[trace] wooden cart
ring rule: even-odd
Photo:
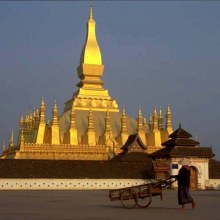
[[[120,200],[123,207],[126,208],[134,208],[137,206],[141,208],[145,208],[149,206],[151,204],[153,195],[154,196],[160,196],[161,200],[163,199],[162,196],[162,192],[163,188],[164,188],[176,181],[177,180],[171,181],[171,179],[166,179],[168,180],[158,181],[151,183],[124,188],[111,190],[109,192],[109,197],[111,201],[115,201]]]

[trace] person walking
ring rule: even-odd
[[[191,164],[190,160],[186,158],[182,158],[178,163],[182,166],[178,173],[178,175],[171,175],[170,178],[176,178],[178,182],[178,202],[180,206],[181,204],[181,209],[184,209],[186,204],[191,203],[192,205],[192,209],[194,209],[196,204],[194,201],[194,200],[190,194],[189,188],[190,186],[190,169],[189,165]]]

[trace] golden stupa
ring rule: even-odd
[[[56,102],[52,111],[52,120],[46,123],[45,118],[46,109],[44,99],[41,100],[40,108],[35,109],[32,113],[27,114],[25,117],[21,116],[19,124],[19,131],[17,144],[14,144],[14,136],[12,130],[8,148],[3,147],[1,158],[28,159],[52,159],[75,160],[108,160],[122,152],[121,148],[126,142],[130,134],[138,134],[147,149],[146,153],[152,153],[162,148],[161,143],[168,139],[168,135],[173,132],[172,128],[170,107],[168,106],[166,112],[166,122],[164,127],[162,111],[160,107],[159,115],[155,107],[152,117],[150,115],[149,123],[143,116],[140,108],[138,109],[137,120],[127,116],[124,107],[120,113],[116,99],[111,98],[107,90],[103,88],[103,83],[101,79],[104,69],[101,52],[96,37],[96,23],[93,17],[92,5],[90,5],[89,19],[87,25],[87,34],[85,43],[83,47],[80,59],[80,63],[77,69],[79,80],[78,89],[73,95],[71,99],[65,103],[64,112],[59,116]]]

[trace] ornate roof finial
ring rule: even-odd
[[[169,103],[167,107],[166,118],[166,129],[170,135],[173,131],[172,126],[172,116],[170,108],[170,107]]]
[[[159,130],[158,129],[158,117],[157,113],[156,106],[154,107],[153,120],[153,131]]]
[[[121,131],[120,133],[123,146],[126,142],[128,138],[127,127],[126,115],[125,106],[123,106],[121,120]]]
[[[125,107],[123,104],[122,113],[122,117],[126,116],[126,112]]]
[[[162,107],[160,105],[159,116],[162,116]]]
[[[93,117],[92,107],[90,105],[88,120],[88,130],[94,130]]]
[[[126,114],[125,108],[124,105],[122,110],[121,125],[121,133],[127,133],[127,129]]]
[[[12,128],[10,139],[9,146],[9,147],[13,147],[14,145],[14,132]]]
[[[149,125],[150,131],[153,131],[153,119],[152,115],[150,115],[149,120]]]
[[[90,12],[89,19],[93,20],[93,16],[92,5],[92,0],[90,0]]]
[[[90,107],[88,118],[88,128],[87,132],[88,140],[88,145],[91,146],[95,146],[96,144],[96,138],[94,126],[93,121],[93,114],[91,106]]]
[[[144,118],[143,125],[146,130],[150,129],[149,128],[149,127],[147,123],[146,117],[144,115],[143,120]]]
[[[19,129],[23,129],[24,125],[24,118],[22,113],[20,116],[19,127]]]
[[[159,114],[158,121],[158,126],[159,130],[162,130],[163,128],[163,118],[162,111],[162,107],[160,106]]]
[[[169,113],[171,113],[170,107],[170,104],[168,103],[167,109],[167,113],[171,114]]]
[[[70,129],[76,129],[75,117],[75,113],[74,106],[73,104],[71,111],[70,118]]]
[[[53,110],[52,113],[53,117],[52,115],[52,123],[50,124],[54,125],[58,125],[58,111],[56,101],[55,99]]]
[[[44,99],[43,96],[41,101],[40,108],[40,123],[45,123],[45,108],[46,110],[45,105]]]
[[[23,128],[21,131],[20,144],[20,146],[23,146],[24,144],[24,139]]]
[[[3,152],[6,151],[5,141],[3,141],[2,146],[2,150]]]
[[[157,116],[157,109],[155,105],[154,107],[154,116],[156,114]]]
[[[108,108],[107,107],[105,122],[105,135],[104,133],[105,137],[105,140],[111,139],[112,137],[112,133],[111,122],[111,118],[110,113]]]
[[[142,113],[140,105],[138,110],[137,125],[137,133],[138,133],[143,130],[143,118]]]

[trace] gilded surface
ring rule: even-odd
[[[33,113],[28,113],[25,117],[21,116],[19,124],[18,143],[14,145],[14,136],[13,131],[10,139],[8,149],[3,145],[3,152],[0,158],[33,159],[59,159],[82,160],[107,160],[122,152],[121,148],[127,141],[129,135],[138,133],[142,141],[147,147],[147,153],[151,153],[162,148],[161,143],[167,140],[170,133],[172,133],[172,115],[169,105],[166,114],[166,123],[163,127],[163,118],[161,108],[158,116],[155,107],[153,116],[150,116],[148,125],[146,118],[144,118],[140,109],[138,110],[137,119],[132,118],[126,115],[125,109],[119,112],[117,101],[111,98],[107,90],[103,88],[103,83],[101,79],[104,69],[101,53],[96,37],[95,28],[95,23],[92,12],[92,7],[90,7],[90,14],[87,26],[87,34],[85,43],[82,52],[79,66],[77,70],[80,81],[77,85],[78,89],[70,100],[65,103],[64,111],[61,116],[58,116],[58,110],[55,102],[52,112],[52,119],[45,123],[46,106],[43,98],[41,102],[40,109],[34,109]]]

